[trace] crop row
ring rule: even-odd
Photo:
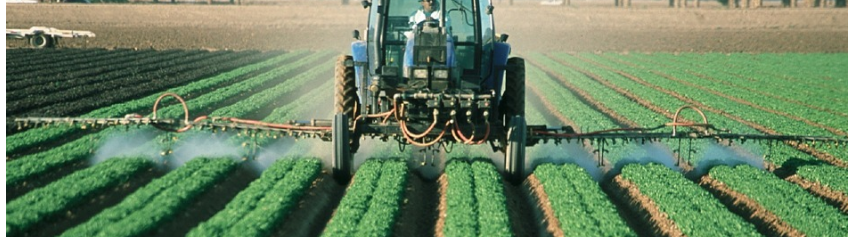
[[[535,170],[533,174],[542,185],[548,199],[547,201],[559,223],[561,231],[567,236],[636,236],[619,215],[618,211],[598,185],[584,169],[574,164],[565,164],[561,165],[551,164],[540,164]]]
[[[565,55],[558,55],[562,60],[566,60],[580,66],[577,67],[593,71],[596,75],[609,80],[611,82],[629,91],[637,92],[643,94],[650,91],[650,88],[640,87],[638,86],[640,85],[624,79],[620,76],[616,75],[612,76],[604,75],[612,72],[596,68],[600,65],[586,63],[585,61],[579,60],[575,60],[572,58]],[[825,176],[826,181],[831,180],[833,181],[824,183],[828,185],[833,183],[838,185],[834,185],[836,190],[840,190],[841,187],[845,187],[845,184],[841,185],[836,183],[842,183],[835,181],[845,180],[840,177],[846,177],[845,172],[840,172],[838,168],[829,167],[827,166],[820,166],[825,171],[832,171],[832,173],[841,175]],[[643,98],[650,98],[656,101],[666,101],[670,100],[672,104],[679,106],[680,104],[678,100],[674,100],[674,98],[652,95],[644,95]],[[630,71],[631,74],[647,79],[648,77],[652,77],[654,75],[643,75],[644,72],[634,71]],[[557,68],[560,70],[566,70],[564,66],[555,64],[549,66],[549,68]],[[530,57],[529,59],[536,58],[535,62],[542,63],[542,61],[547,61],[548,59],[534,57]],[[628,115],[627,113],[619,113],[622,114],[633,118],[632,115]],[[585,82],[572,83],[578,85]],[[597,90],[600,94],[603,90]],[[546,86],[540,88],[540,89],[547,88]],[[723,119],[730,122],[730,119]],[[626,67],[622,67],[627,71]],[[663,102],[655,102],[659,104]],[[819,173],[811,173],[815,175]],[[579,77],[584,77],[582,76],[576,75]],[[569,78],[573,76],[566,76]],[[792,186],[794,184],[788,184]]]
[[[832,70],[846,67],[822,66],[812,66],[823,70],[819,72],[811,72],[817,76],[810,78],[796,77],[800,79],[781,83],[783,78],[775,76],[771,76],[759,68],[772,68],[776,71],[792,67],[805,71],[810,71],[811,55],[801,55],[791,58],[792,61],[790,67],[781,65],[768,61],[753,60],[749,61],[744,59],[754,56],[743,54],[724,55],[720,54],[690,55],[679,57],[666,54],[631,54],[630,57],[649,61],[654,60],[663,61],[670,65],[686,68],[693,68],[706,71],[712,71],[718,68],[729,68],[725,71],[717,71],[722,75],[726,75],[730,80],[726,82],[736,87],[749,89],[769,95],[778,96],[791,100],[799,101],[808,105],[833,111],[837,114],[846,113],[847,109],[845,105],[846,99],[841,97],[846,91],[829,93],[829,91],[844,88],[840,83],[845,74],[841,77],[832,75],[843,70]],[[834,61],[838,59],[831,57],[824,57],[819,61]],[[832,73],[831,78],[827,80],[817,78],[819,75],[827,76]],[[751,69],[746,69],[744,65],[750,65]]]
[[[204,61],[193,61],[178,66],[170,67],[165,66],[161,69],[156,70],[144,75],[133,75],[105,84],[100,84],[96,90],[77,87],[74,91],[66,90],[63,94],[75,96],[79,100],[75,101],[57,103],[34,111],[43,114],[53,114],[61,108],[70,107],[71,111],[85,111],[137,98],[142,95],[157,92],[170,87],[182,85],[198,79],[213,76],[232,69],[273,56],[273,54],[254,54],[245,52],[227,54]],[[120,88],[137,92],[133,94],[115,90],[104,91],[103,88]],[[104,92],[99,94],[89,94],[96,91]],[[78,93],[89,95],[81,98]],[[141,79],[150,81],[138,83]]]
[[[823,97],[830,94],[835,95],[846,92],[847,64],[847,54],[843,53],[832,54],[826,53],[812,53],[810,54],[732,54],[728,55],[722,54],[689,54],[683,57],[674,57],[706,64],[713,66],[725,67],[734,72],[748,77],[751,81],[755,81],[767,86],[794,93],[807,93],[813,96]],[[845,102],[845,98],[833,97],[827,102]]]
[[[308,57],[304,60],[275,68],[242,81],[197,97],[188,101],[188,110],[192,114],[210,112],[212,116],[220,116],[246,118],[252,111],[243,108],[249,106],[261,108],[273,103],[274,99],[294,92],[297,88],[302,87],[311,76],[316,74],[318,67],[304,71],[293,78],[285,78],[285,75],[291,75],[294,68],[299,68],[314,61],[323,54],[316,54]],[[201,132],[194,130],[188,132],[177,134],[162,133],[147,143],[136,148],[141,152],[151,149],[164,141],[182,141],[186,138],[196,136]],[[168,106],[159,111],[159,116],[174,117],[182,116],[178,112],[184,113],[178,109],[181,105]],[[250,95],[242,92],[250,91],[256,88],[266,88],[261,84],[273,86]],[[231,139],[232,144],[223,144],[237,146],[240,139]],[[229,100],[239,99],[238,102],[229,104]],[[200,133],[206,134],[210,132],[204,131]],[[218,108],[217,110],[209,111],[213,108]],[[261,136],[250,135],[254,138]]]
[[[235,79],[273,65],[281,64],[298,56],[302,53],[287,53],[259,62],[248,65],[217,75],[194,81],[186,85],[167,89],[156,93],[151,94],[142,98],[97,109],[89,113],[84,114],[80,117],[120,117],[128,114],[151,109],[153,103],[159,96],[165,92],[172,92],[181,95],[187,95],[202,94],[209,91],[212,86],[232,82],[236,82]],[[52,126],[54,127],[36,128],[7,137],[6,148],[7,157],[11,154],[19,153],[27,149],[44,144],[80,131],[79,127],[72,127]]]
[[[816,159],[805,154],[791,147],[775,144],[773,150],[769,152],[768,148],[762,148],[756,145],[751,148],[753,144],[742,144],[759,153],[770,153],[766,158],[775,165],[784,166],[793,166],[788,168],[796,170],[796,173],[807,178],[811,181],[825,185],[837,191],[841,191],[845,192],[846,188],[845,179],[839,178],[845,176],[846,170],[834,167],[827,164],[823,165],[816,165],[802,169],[801,167],[789,164],[796,164],[805,163],[802,161],[815,161]],[[716,114],[711,114],[707,117],[723,128],[727,128],[737,132],[748,133],[756,133],[753,128],[729,118]],[[639,70],[633,67],[622,67],[624,70],[644,78],[649,81],[660,77],[657,75],[651,75],[645,70]],[[846,158],[845,149],[824,149],[839,157]],[[680,106],[679,102],[664,102],[672,106]],[[632,91],[640,91],[639,94],[643,94],[643,91],[649,91],[642,87]],[[596,58],[592,55],[585,55],[591,58]],[[623,85],[628,85],[632,83],[627,83]],[[745,116],[741,113],[740,116]]]
[[[52,77],[57,79],[49,83],[57,83],[72,80],[77,77],[86,75],[80,73],[85,72],[92,73],[88,70],[79,70],[82,68],[95,68],[105,64],[113,63],[118,64],[122,63],[128,60],[138,60],[147,57],[164,53],[153,50],[145,50],[141,51],[125,49],[117,50],[92,50],[93,55],[88,55],[81,57],[76,57],[69,59],[49,58],[52,60],[41,65],[29,67],[26,71],[16,72],[8,75],[10,83],[6,85],[7,92],[9,92],[39,84],[37,78],[44,77]],[[172,52],[180,52],[176,50]]]
[[[803,121],[799,121],[788,118],[784,118],[772,113],[758,110],[749,106],[743,105],[723,97],[709,93],[701,88],[683,85],[674,81],[683,81],[677,78],[691,78],[691,76],[681,71],[668,72],[673,76],[664,76],[657,74],[643,77],[646,82],[675,94],[679,94],[690,98],[696,103],[701,103],[705,106],[720,109],[726,109],[729,114],[742,118],[752,123],[756,123],[784,134],[835,135],[826,129],[810,125]],[[829,153],[839,159],[845,160],[847,156],[845,149],[829,149],[822,147],[818,147],[817,150]],[[615,68],[620,67],[624,70],[633,71],[661,71],[661,68],[645,68],[641,69],[621,64],[612,64],[611,68]],[[590,58],[604,64],[610,63],[606,60],[591,54],[585,54],[586,58]]]
[[[442,233],[446,236],[507,236],[511,235],[509,215],[505,205],[506,201],[503,191],[502,179],[491,162],[483,160],[466,161],[466,160],[455,159],[447,162],[445,169],[446,181],[445,205],[439,208],[446,210],[442,225]]]
[[[219,236],[268,236],[280,220],[291,213],[313,181],[320,175],[321,164],[319,160],[313,159],[303,159],[299,160],[280,160],[276,162],[262,173],[261,177],[254,181],[227,204],[225,208],[208,220],[202,223],[191,231],[188,236],[214,237]]]
[[[153,72],[157,70],[166,70],[183,64],[187,64],[196,61],[204,61],[210,58],[215,58],[232,56],[224,52],[207,53],[188,51],[180,51],[175,54],[164,53],[162,57],[153,57],[143,58],[141,64],[137,64],[137,62],[128,62],[124,64],[112,65],[116,68],[123,68],[126,70],[118,70],[105,73],[97,73],[88,78],[75,78],[75,80],[82,80],[86,82],[96,83],[107,81],[94,86],[87,83],[83,83],[70,87],[65,87],[61,85],[49,86],[57,79],[52,76],[35,80],[41,84],[48,84],[47,88],[56,87],[58,90],[49,90],[51,97],[38,96],[42,87],[30,87],[13,93],[13,96],[19,94],[28,96],[7,101],[7,114],[16,114],[24,112],[28,109],[48,104],[55,104],[61,101],[72,101],[89,95],[123,86],[134,85],[129,83],[146,78],[150,80],[160,78],[152,77],[155,75],[146,75],[147,72]],[[82,70],[89,70],[86,68],[79,68]],[[134,68],[133,65],[139,65]]]
[[[685,178],[679,173],[659,164],[651,163],[646,165],[632,164],[624,166],[620,175],[637,186],[641,193],[653,200],[661,211],[667,213],[668,218],[674,221],[681,232],[687,236],[702,235],[737,236],[760,236],[756,229],[750,224],[731,212],[711,194],[696,184]]]
[[[672,97],[662,96],[665,93],[656,93],[648,87],[619,76],[605,77],[618,86],[626,90],[631,91],[642,98],[649,100],[654,104],[669,108],[681,106],[684,102]],[[790,147],[782,146],[776,146],[769,157],[771,162],[778,165],[782,165],[790,159],[796,158],[810,160],[816,160]],[[708,113],[707,117],[713,123],[720,127],[726,128],[738,133],[756,133],[756,130],[746,125],[715,113]],[[833,187],[838,191],[841,186],[838,177],[833,176],[829,177],[818,177],[818,174],[810,174],[810,171],[805,170],[800,172],[810,177],[817,177],[811,181],[819,181],[824,184]],[[641,70],[631,67],[622,67],[622,70],[648,81],[654,81],[660,77],[645,70]],[[577,59],[568,55],[557,55],[562,59],[567,61],[592,70],[597,69],[598,65],[587,63],[585,61]],[[754,144],[749,143],[740,145],[748,150],[757,153],[769,152],[767,148]],[[597,62],[605,60],[598,59],[593,55],[584,54],[585,57],[594,58]],[[846,172],[841,169],[830,169],[837,174]],[[613,73],[608,71],[601,71],[602,74]],[[698,161],[689,159],[693,163]]]
[[[141,158],[124,158],[122,159],[112,159],[87,169],[81,170],[39,189],[33,191],[8,203],[6,207],[6,236],[18,235],[25,232],[36,224],[64,213],[71,208],[79,205],[101,193],[124,182],[145,169],[152,167],[152,162]]]
[[[23,49],[9,49],[7,53],[7,66],[9,66],[8,74],[12,75],[11,81],[17,81],[26,79],[26,77],[13,76],[31,73],[35,73],[42,69],[50,67],[51,63],[55,63],[59,60],[63,61],[81,60],[85,60],[97,55],[108,54],[111,52],[107,50],[75,49],[45,50]]]
[[[68,163],[87,158],[90,150],[98,144],[99,138],[117,129],[118,128],[109,128],[104,131],[88,135],[53,149],[7,162],[7,185],[11,186],[59,167],[66,166]],[[195,111],[214,105],[219,101],[230,98],[226,96],[221,95],[206,97],[211,98],[207,103],[196,102],[199,98],[189,101],[188,106]],[[26,133],[37,137],[40,134],[34,133]],[[288,65],[283,67],[288,68],[294,66]],[[62,132],[70,132],[70,128]],[[243,84],[236,84],[235,86],[240,86]],[[263,79],[268,77],[258,77]],[[238,92],[240,90],[231,90]],[[7,141],[7,150],[9,145]]]
[[[236,168],[235,162],[227,158],[212,159],[208,158],[195,158],[178,169],[173,171],[162,177],[154,180],[127,197],[120,203],[101,212],[84,223],[66,231],[61,236],[137,236],[149,234],[161,224],[170,220],[192,200],[221,181],[232,171]]]
[[[334,214],[321,236],[391,236],[395,221],[400,211],[400,205],[403,200],[404,188],[407,181],[407,166],[405,162],[397,160],[386,160],[375,159],[367,161],[359,168]]]
[[[739,79],[723,73],[718,69],[698,69],[697,73],[701,75],[696,75],[687,70],[645,60],[640,60],[630,57],[622,57],[620,60],[623,66],[637,67],[643,70],[654,70],[669,76],[675,92],[681,93],[691,91],[684,88],[697,88],[706,95],[714,95],[726,99],[721,101],[727,102],[727,107],[720,108],[751,107],[757,114],[761,111],[775,113],[767,115],[757,115],[766,117],[781,117],[786,116],[794,120],[800,120],[804,122],[813,122],[812,126],[822,128],[821,126],[837,128],[832,130],[846,129],[846,117],[837,116],[803,106],[784,102],[743,89],[720,83],[719,81],[734,81]],[[703,96],[696,99],[713,100],[714,96]],[[678,86],[685,90],[676,90]],[[816,134],[821,130],[811,132]],[[751,110],[738,110],[742,112]]]
[[[551,79],[549,75],[538,67],[531,66],[527,68],[527,80],[531,81],[530,85],[538,85],[537,87],[531,86],[532,90],[537,97],[544,96],[539,102],[545,106],[552,106],[555,110],[556,116],[566,118],[576,124],[578,132],[584,132],[602,130],[621,127],[612,118],[587,104],[584,100],[568,90],[561,82]],[[611,163],[615,163],[630,151],[628,150],[636,148],[630,146],[621,146],[611,150],[605,158]],[[537,63],[536,59],[536,55],[529,55],[530,63]],[[592,82],[578,81],[568,81],[574,85],[588,83]]]
[[[747,165],[740,165],[735,167],[719,166],[710,170],[709,177],[724,183],[731,189],[747,196],[765,208],[802,233],[808,236],[844,236],[847,232],[848,217],[826,203],[802,189],[776,177],[772,174]]]
[[[183,51],[176,50],[168,51],[157,51],[151,50],[144,53],[121,55],[113,55],[121,58],[111,58],[105,59],[104,65],[92,65],[92,63],[85,63],[81,65],[74,65],[63,68],[57,67],[46,70],[36,71],[45,75],[36,75],[28,76],[28,80],[18,81],[18,83],[7,85],[7,101],[14,101],[36,95],[46,95],[76,87],[81,86],[109,83],[109,81],[122,78],[122,76],[112,77],[108,76],[119,73],[122,69],[134,71],[139,70],[136,63],[145,64],[163,61],[177,60],[183,57],[203,55],[203,52]]]

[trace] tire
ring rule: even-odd
[[[352,61],[352,56],[346,55],[341,55],[336,62],[335,69],[335,100],[334,107],[335,117],[333,129],[334,151],[333,150],[332,169],[334,178],[340,185],[346,185],[350,182],[353,162],[353,155],[359,148],[359,139],[358,131],[350,132],[349,127],[350,123],[359,113],[359,106],[355,76],[355,72]]]
[[[40,33],[38,33],[31,37],[30,38],[30,43],[32,47],[37,48],[52,48],[54,45],[54,41],[53,37]]]
[[[505,149],[505,156],[504,173],[509,182],[514,185],[520,185],[525,179],[525,149],[527,141],[526,134],[527,127],[524,116],[518,115],[509,119],[508,134],[507,143]]]
[[[340,185],[346,185],[350,182],[353,162],[353,153],[351,152],[349,143],[353,139],[349,131],[348,123],[349,119],[347,114],[337,113],[334,118],[332,139],[334,143],[331,166],[333,179]]]
[[[506,68],[505,85],[505,90],[502,96],[500,107],[501,113],[504,117],[504,121],[507,128],[513,116],[525,116],[525,63],[524,59],[516,57],[508,59]]]
[[[352,65],[353,63],[352,56],[346,55],[341,55],[338,59],[335,66],[335,93],[335,114],[342,113],[346,114],[353,120],[359,112],[359,108],[355,75],[355,70]],[[349,63],[352,66],[348,66]]]

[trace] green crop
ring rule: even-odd
[[[584,169],[574,164],[565,164],[561,165],[551,164],[541,164],[535,169],[534,174],[542,184],[556,217],[565,236],[636,236],[619,215],[616,207],[612,204],[596,182],[594,182]]]

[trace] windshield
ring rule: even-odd
[[[476,31],[476,16],[473,10],[473,0],[438,0],[434,3],[435,9],[429,13],[424,10],[423,3],[418,0],[389,0],[388,15],[384,37],[386,49],[384,51],[384,65],[400,65],[408,37],[412,33],[415,24],[429,16],[438,21],[444,21],[440,24],[445,26],[446,31],[451,34],[455,47],[456,65],[452,65],[460,72],[469,71],[476,69],[475,61]]]

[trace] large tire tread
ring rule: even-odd
[[[345,65],[345,61],[352,61],[352,56],[346,55],[341,55],[336,62],[335,71],[336,88],[335,109],[335,113],[346,113],[351,119],[355,118],[359,108],[355,76],[355,71],[354,67]]]
[[[525,116],[525,62],[523,58],[513,57],[508,59],[506,70],[506,78],[505,76],[506,83],[505,90],[502,96],[500,108],[505,118],[505,123],[509,123],[511,117],[518,115]]]

